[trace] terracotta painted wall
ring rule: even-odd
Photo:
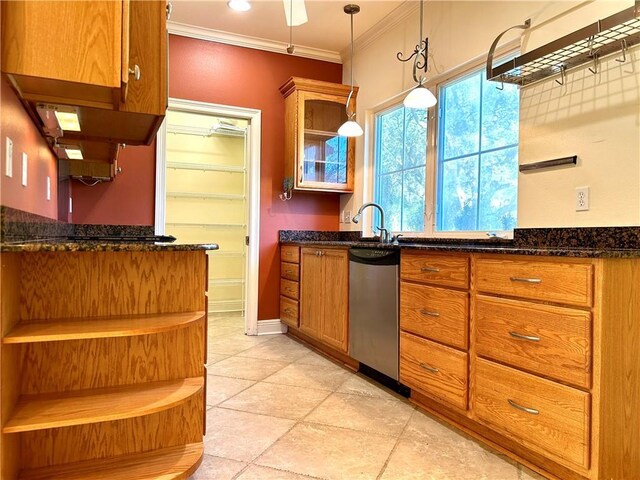
[[[154,225],[155,205],[155,145],[149,146],[126,147],[119,155],[118,165],[123,171],[117,175],[113,182],[107,182],[90,187],[74,180],[72,184],[73,211],[71,217],[74,224]]]
[[[342,65],[221,44],[171,35],[169,43],[170,70],[169,75],[170,97],[257,109],[262,111],[260,223],[259,307],[258,316],[260,320],[279,318],[279,286],[280,264],[278,244],[278,229],[308,229],[339,230],[339,195],[305,194],[294,193],[292,201],[282,202],[278,197],[282,183],[284,163],[284,101],[278,89],[291,75],[340,83],[342,78]]]
[[[0,144],[1,157],[0,204],[55,219],[58,215],[58,201],[57,160],[50,151],[46,142],[39,132],[4,77],[1,81]],[[6,161],[6,137],[10,137],[13,142],[13,151],[12,160],[13,174],[11,178],[5,175]],[[22,152],[27,153],[27,187],[22,186]],[[51,180],[51,198],[47,201],[46,192],[46,186],[47,176]]]

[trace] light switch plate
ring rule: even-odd
[[[28,162],[28,157],[27,155],[24,151],[22,154],[22,186],[26,187],[27,186],[27,182],[28,166],[27,168]]]
[[[12,140],[8,137],[6,137],[5,163],[5,175],[8,177],[12,177],[13,155],[13,144]]]

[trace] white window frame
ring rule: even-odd
[[[436,211],[438,166],[437,151],[439,145],[437,144],[439,124],[439,103],[428,110],[427,131],[427,146],[425,188],[425,230],[421,232],[407,232],[406,237],[450,238],[473,239],[488,238],[490,233],[503,238],[513,238],[513,231],[452,231],[448,232],[436,230]],[[365,160],[368,180],[366,184],[368,188],[363,191],[363,203],[367,201],[373,201],[375,184],[376,116],[400,104],[409,91],[405,91],[378,105],[367,112],[366,122],[372,134],[370,139],[366,139],[367,149]],[[442,74],[433,77],[424,85],[434,93],[439,102],[440,88],[453,81],[486,66],[486,53]],[[504,45],[496,51],[495,58],[499,59],[514,53],[521,47],[518,39]],[[374,216],[369,212],[363,222],[363,232],[366,237],[372,230],[372,221]],[[400,233],[404,236],[406,232],[391,232],[395,234]]]

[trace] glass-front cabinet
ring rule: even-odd
[[[293,77],[279,89],[285,98],[285,189],[308,191],[353,193],[354,158],[355,144],[354,138],[341,137],[337,133],[338,129],[347,119],[345,106],[351,86]],[[351,109],[356,109],[356,87],[351,102]]]

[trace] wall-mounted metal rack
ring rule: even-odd
[[[553,167],[571,165],[577,165],[577,156],[575,155],[573,156],[560,158],[556,159],[548,160],[525,164],[519,166],[519,172],[526,172],[537,171]]]
[[[564,72],[572,68],[589,63],[593,64],[589,68],[592,73],[597,73],[599,58],[621,51],[620,62],[626,62],[628,48],[640,42],[640,0],[636,0],[633,6],[585,27],[495,67],[492,66],[494,52],[499,41],[506,31],[496,38],[490,50],[487,60],[487,79],[499,82],[526,85],[560,73],[564,83]],[[512,27],[526,29],[531,25],[527,22],[523,25]]]

